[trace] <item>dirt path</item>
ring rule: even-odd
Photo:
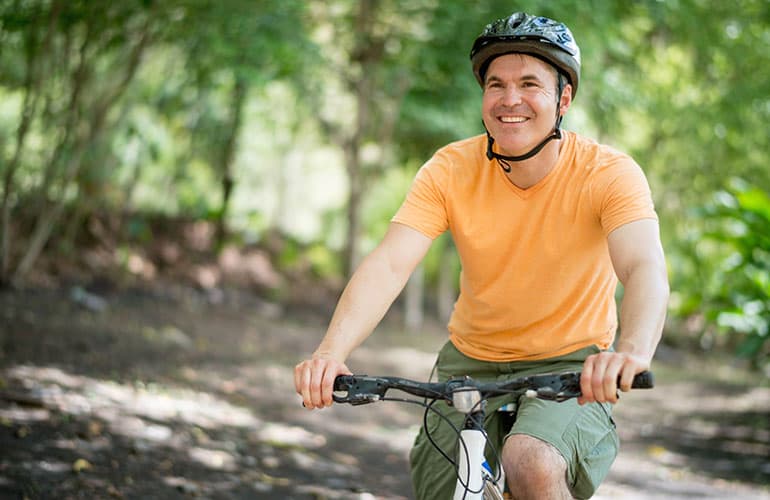
[[[323,331],[323,316],[286,311],[243,294],[210,297],[188,289],[167,287],[155,290],[135,290],[89,298],[80,293],[41,290],[0,294],[0,498],[138,498],[392,499],[411,498],[406,455],[421,418],[421,411],[408,405],[382,404],[355,408],[338,406],[319,412],[302,410],[292,389],[292,366],[301,355],[310,351]],[[770,498],[770,388],[747,387],[729,366],[695,365],[679,356],[672,362],[657,365],[658,389],[625,395],[615,411],[624,447],[609,477],[595,499]],[[419,379],[428,377],[436,349],[444,342],[440,327],[411,337],[386,326],[352,356],[349,365],[356,372],[399,375]]]

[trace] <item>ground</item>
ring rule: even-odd
[[[293,390],[292,366],[316,345],[329,312],[275,304],[244,291],[209,291],[167,284],[129,288],[97,290],[65,285],[0,292],[0,499],[122,498],[151,499],[195,498],[238,499],[410,499],[407,451],[422,418],[418,408],[389,402],[360,407],[337,406],[321,411],[304,410]],[[624,394],[615,411],[622,442],[622,453],[595,498],[659,499],[699,498],[770,499],[770,387],[727,362],[693,358],[663,347],[654,367],[658,382],[655,390]],[[437,350],[444,340],[441,325],[430,325],[417,335],[400,332],[397,318],[391,318],[352,356],[349,365],[355,372],[427,379]]]

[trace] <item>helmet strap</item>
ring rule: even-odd
[[[512,156],[502,155],[493,151],[494,140],[484,124],[484,126],[487,134],[488,144],[486,155],[489,160],[497,159],[503,169],[507,172],[511,172],[511,167],[506,163],[510,161],[520,162],[531,158],[540,152],[549,141],[556,139],[561,139],[562,137],[560,126],[562,119],[561,115],[557,119],[554,129],[547,137],[536,146],[528,152],[522,155],[516,156]]]

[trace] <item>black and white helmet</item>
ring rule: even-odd
[[[510,53],[523,53],[537,57],[549,63],[566,76],[572,87],[572,97],[576,96],[580,75],[580,50],[567,26],[561,23],[545,17],[531,15],[521,12],[517,12],[506,18],[500,19],[486,26],[484,30],[475,40],[470,54],[474,75],[483,88],[485,74],[492,59],[498,56]]]

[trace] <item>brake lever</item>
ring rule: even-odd
[[[532,385],[539,388],[535,390],[531,389],[526,392],[527,396],[545,400],[561,402],[574,398],[580,397],[582,393],[580,385],[580,380],[581,376],[580,372],[568,372],[570,373],[536,375],[528,378]],[[654,378],[652,372],[645,371],[636,375],[633,380],[631,388],[636,389],[649,389],[654,387]]]
[[[341,395],[333,394],[333,400],[337,403],[347,403],[355,406],[377,402],[383,398],[388,388],[387,384],[381,379],[376,377],[362,376],[353,376],[345,375],[336,377],[334,384],[334,392],[346,392],[345,396]]]
[[[572,373],[554,374],[545,374],[528,377],[528,380],[535,389],[530,389],[526,391],[525,395],[544,400],[560,402],[581,396],[580,381],[580,373]]]

